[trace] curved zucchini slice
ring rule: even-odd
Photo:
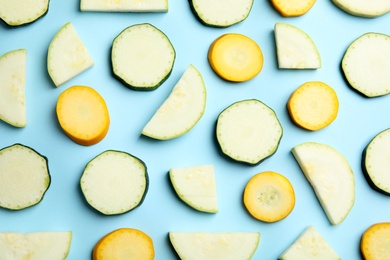
[[[42,17],[46,15],[49,9],[49,0],[0,0],[0,19],[4,21],[7,25],[12,26],[17,26],[26,25],[34,22]]]
[[[276,114],[272,109],[260,101],[255,99],[249,99],[236,102],[225,109],[219,114],[216,126],[216,138],[223,154],[236,161],[252,165],[257,165],[275,153],[278,147],[283,134],[283,130]]]
[[[31,148],[21,144],[14,144],[0,150],[0,207],[12,210],[21,210],[39,203],[43,198],[45,193],[49,187],[51,180],[48,165],[48,161],[46,157],[40,154]]]
[[[130,26],[123,30],[114,40],[112,45],[111,56],[112,69],[114,76],[130,88],[136,90],[149,91],[154,90],[160,86],[170,75],[174,65],[176,54],[173,46],[169,39],[162,31],[150,24],[145,23]]]
[[[168,12],[168,0],[145,0],[141,1],[127,0],[117,1],[119,0],[80,0],[80,11],[103,12]]]
[[[107,150],[92,159],[86,166],[80,180],[80,186],[83,194],[88,204],[101,213],[107,215],[115,215],[125,213],[141,205],[146,195],[148,188],[148,179],[147,168],[143,161],[125,152],[112,150]]]
[[[387,0],[378,0],[374,1],[362,0],[332,0],[333,3],[342,10],[352,15],[362,17],[368,18],[372,18],[380,16],[390,12],[390,2]]]

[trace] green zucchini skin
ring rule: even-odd
[[[33,20],[25,23],[19,24],[10,24],[5,21],[5,20],[0,17],[0,19],[8,28],[15,29],[19,27],[22,27],[27,26],[41,19],[47,15],[49,11],[50,4],[50,0],[48,0],[48,3],[46,11],[40,16]]]

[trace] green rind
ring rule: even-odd
[[[49,12],[50,0],[48,0],[47,7],[45,11],[39,16],[35,18],[35,19],[20,23],[9,23],[4,19],[1,17],[0,16],[0,20],[4,22],[8,27],[12,28],[16,28],[29,25],[39,20],[45,16]]]

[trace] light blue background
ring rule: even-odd
[[[390,14],[374,19],[354,17],[340,10],[329,0],[319,0],[309,12],[302,17],[284,18],[275,11],[268,0],[256,0],[248,18],[241,23],[224,29],[203,26],[194,17],[186,0],[170,0],[168,13],[143,14],[129,13],[80,13],[78,0],[52,1],[48,14],[33,24],[18,28],[10,28],[0,23],[0,54],[23,47],[28,51],[26,92],[28,126],[20,130],[0,121],[0,147],[20,143],[30,146],[49,158],[52,183],[42,202],[36,206],[17,212],[0,209],[0,231],[73,231],[73,240],[68,259],[90,259],[93,246],[105,234],[121,227],[139,228],[153,238],[157,259],[176,259],[167,237],[168,231],[257,231],[261,233],[261,241],[253,259],[276,259],[308,225],[313,225],[343,259],[360,259],[359,245],[362,232],[375,222],[390,221],[390,199],[371,189],[364,178],[360,167],[362,150],[374,135],[390,126],[390,96],[370,99],[361,96],[348,87],[341,73],[340,63],[347,46],[365,32],[378,32],[390,34]],[[126,151],[142,159],[148,167],[150,182],[149,191],[143,204],[131,212],[117,216],[103,216],[86,205],[79,188],[79,179],[86,163],[107,148]],[[248,98],[259,99],[275,110],[284,129],[284,134],[277,153],[256,167],[235,163],[220,155],[214,139],[214,126],[218,114],[231,103]],[[138,92],[128,89],[111,76],[110,47],[115,36],[128,26],[146,22],[155,25],[169,37],[176,50],[177,57],[171,77],[154,92]],[[331,226],[308,183],[290,152],[292,147],[305,141],[314,141],[330,145],[346,157],[355,173],[356,187],[356,203],[345,221],[337,226]],[[167,96],[189,64],[193,64],[202,74],[207,87],[207,106],[204,116],[190,132],[174,140],[160,141],[140,137],[140,131]],[[111,126],[105,139],[94,146],[86,147],[74,143],[60,130],[55,113],[55,105],[59,94],[71,85],[87,85],[95,88],[106,100],[111,115]],[[208,65],[207,58],[208,47],[215,38],[229,32],[246,34],[261,46],[265,60],[262,72],[254,79],[244,83],[228,83],[217,77]],[[296,193],[296,206],[288,218],[276,223],[263,223],[252,218],[242,206],[242,192],[248,180],[255,174],[267,170],[276,171],[287,177],[293,185]],[[316,132],[301,130],[291,122],[286,109],[287,99],[297,87],[307,81],[323,81],[334,88],[339,98],[340,104],[338,117],[329,127]],[[92,68],[58,88],[54,87],[47,73],[46,58],[48,45],[59,28],[70,20],[73,24],[96,62]],[[170,168],[198,165],[213,164],[215,168],[219,207],[218,214],[208,214],[195,211],[180,201],[171,187],[167,174]],[[307,32],[318,46],[322,59],[322,69],[307,71],[277,70],[273,27],[276,22],[290,23]]]

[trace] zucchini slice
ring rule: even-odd
[[[4,21],[7,25],[12,26],[17,26],[26,25],[32,23],[46,15],[49,9],[49,0],[0,0],[0,19]]]
[[[388,244],[389,239],[390,235],[390,222],[379,222],[381,223],[376,223],[372,225],[364,231],[360,243],[360,250],[364,259],[367,260],[371,260],[390,259],[390,248]]]
[[[356,16],[368,18],[374,18],[385,14],[390,12],[390,2],[387,0],[378,0],[374,1],[364,0],[332,0],[333,3],[339,8],[349,14]]]
[[[12,210],[21,210],[39,203],[43,198],[45,193],[49,187],[51,180],[48,165],[48,161],[46,157],[40,154],[31,148],[21,144],[14,144],[0,150],[0,207]]]
[[[192,129],[202,117],[204,113],[206,105],[206,89],[201,73],[192,65],[190,65],[177,83],[168,97],[145,126],[142,131],[142,134],[149,137],[161,140],[166,140],[178,137],[186,133]]]
[[[130,88],[136,90],[149,91],[154,90],[160,86],[170,75],[174,65],[176,54],[174,47],[167,36],[160,30],[154,26],[148,23],[131,25],[123,30],[114,40],[112,45],[111,56],[112,69],[114,76]]]
[[[25,93],[26,75],[26,67],[27,51],[24,49],[18,49],[6,53],[0,57],[0,119],[16,127],[25,127],[27,123],[26,114],[26,97]]]
[[[247,18],[251,10],[254,1],[252,0],[229,1],[213,0],[189,0],[189,4],[192,11],[196,18],[203,24],[207,26],[216,27],[228,27],[243,21]]]
[[[219,114],[216,125],[216,139],[223,154],[236,161],[252,165],[257,165],[276,152],[283,134],[283,129],[275,112],[269,107],[260,101],[255,99],[249,99],[236,102],[225,109]]]
[[[375,97],[385,95],[390,93],[390,36],[379,33],[365,33],[352,42],[346,51],[342,59],[342,70],[350,86],[358,92],[368,97]]]
[[[168,12],[168,0],[145,0],[141,1],[127,0],[117,1],[119,0],[80,0],[80,11],[103,12]]]
[[[390,177],[389,173],[390,169],[390,161],[387,159],[390,158],[390,129],[386,129],[375,136],[369,143],[366,147],[363,152],[362,161],[362,166],[364,175],[370,186],[375,190],[387,195],[390,195]]]
[[[252,258],[258,247],[260,240],[260,232],[169,232],[169,239],[180,259],[193,260],[197,260],[201,259],[206,260],[214,260],[218,259],[229,260],[248,260]]]
[[[101,213],[107,215],[115,215],[125,213],[141,205],[146,195],[148,188],[148,175],[145,163],[141,160],[126,152],[111,150],[106,150],[88,162],[80,179],[80,184],[81,190],[88,204]]]
[[[301,16],[305,14],[313,7],[316,2],[316,0],[271,0],[272,4],[274,7],[282,16],[287,17],[292,17]]]
[[[33,232],[29,233],[7,232],[0,232],[0,259],[15,260],[27,259],[32,260],[40,260],[44,259],[57,260],[65,260],[69,253],[72,241],[72,231],[60,231],[56,232]]]
[[[313,142],[306,142],[292,148],[292,153],[308,181],[311,185],[321,205],[331,224],[336,225],[342,222],[347,216],[353,207],[355,200],[355,181],[353,172],[348,162],[345,157],[333,148],[327,145]]]

